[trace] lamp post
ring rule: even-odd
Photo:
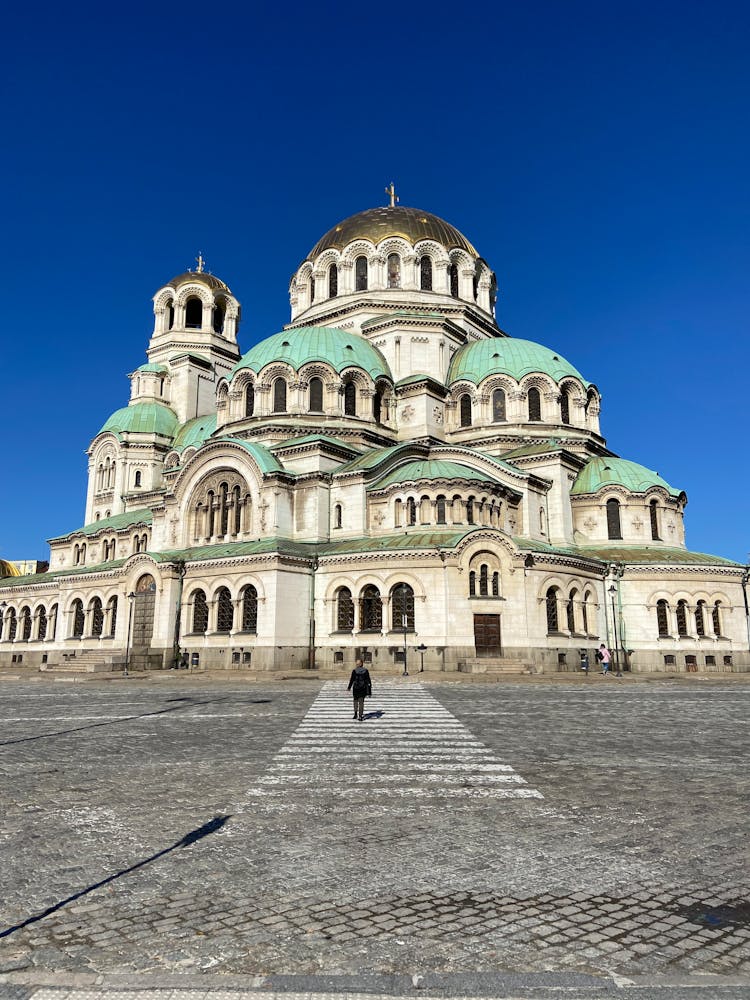
[[[0,604],[0,641],[3,637],[5,626],[5,610],[7,609],[8,605],[6,601],[2,601]]]
[[[611,597],[614,646],[613,653],[615,661],[616,673],[616,677],[623,677],[618,652],[618,640],[617,625],[615,603],[615,596],[617,592],[617,588],[613,584],[608,590]]]
[[[408,628],[407,599],[408,593],[406,584],[401,584],[402,606],[402,622],[404,634],[403,639],[403,672],[402,676],[408,676],[407,657],[407,634]]]
[[[126,654],[124,672],[124,676],[128,677],[131,633],[132,626],[133,608],[136,594],[132,592],[127,595],[129,603],[128,624],[126,648]]]
[[[417,650],[420,654],[421,661],[420,668],[420,672],[424,672],[424,653],[427,648],[422,642],[417,648]]]

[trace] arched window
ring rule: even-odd
[[[466,502],[466,520],[469,525],[474,523],[474,497],[469,497]]]
[[[576,634],[575,619],[575,603],[577,596],[577,590],[573,589],[570,593],[566,606],[567,629],[572,634]]]
[[[427,255],[423,255],[420,259],[420,286],[421,290],[427,290],[431,291],[433,288],[433,267],[431,258]]]
[[[394,527],[400,527],[402,522],[402,511],[403,505],[401,499],[396,499],[394,503]]]
[[[168,309],[168,329],[171,330],[174,325],[175,311],[173,302],[170,302]]]
[[[232,630],[234,609],[230,591],[225,587],[220,587],[217,592],[216,596],[217,604],[217,632],[224,633],[228,633]]]
[[[608,539],[622,539],[621,529],[620,504],[617,499],[611,498],[606,502],[607,527]]]
[[[84,614],[83,604],[80,599],[76,599],[73,603],[72,608],[73,627],[72,634],[72,638],[79,638],[83,636],[85,619]]]
[[[459,283],[458,268],[455,262],[451,262],[449,269],[449,283],[450,295],[455,298],[459,298]]]
[[[459,399],[460,415],[460,426],[463,427],[471,426],[472,422],[472,403],[470,394],[464,392]]]
[[[558,590],[554,587],[550,587],[546,594],[546,607],[547,629],[548,633],[556,633],[559,631],[558,608]]]
[[[446,524],[446,499],[444,495],[439,495],[436,499],[436,522],[439,524]]]
[[[649,507],[650,515],[651,536],[652,540],[660,540],[658,517],[658,502],[655,498],[650,501]]]
[[[535,387],[531,387],[528,391],[527,395],[528,409],[528,419],[535,422],[541,420],[541,396],[539,390]]]
[[[332,263],[329,268],[328,273],[328,294],[329,298],[336,297],[338,292],[338,269],[336,263]]]
[[[47,626],[47,616],[45,607],[42,604],[37,611],[38,621],[38,626],[37,635],[39,640],[43,640],[46,638]]]
[[[228,484],[225,482],[220,484],[220,533],[223,537],[229,532],[229,497]]]
[[[416,500],[412,497],[408,497],[406,503],[406,522],[408,526],[412,526],[416,525]]]
[[[498,597],[500,592],[499,589],[499,574],[496,570],[492,575],[492,597]]]
[[[242,592],[242,632],[257,633],[258,596],[256,588],[252,585],[247,585]]]
[[[316,290],[315,283],[315,274],[311,271],[309,278],[309,299],[311,306],[315,300],[315,294]]]
[[[213,315],[213,328],[216,333],[222,333],[224,329],[225,313],[225,306],[223,301],[218,301],[215,305]]]
[[[185,324],[187,328],[194,329],[200,329],[202,325],[203,303],[198,297],[192,297],[187,300],[185,311]]]
[[[287,385],[284,378],[279,377],[274,380],[273,385],[273,412],[286,412]]]
[[[401,261],[400,256],[396,253],[388,254],[387,263],[387,288],[400,288],[401,284]]]
[[[334,527],[340,529],[342,526],[342,504],[336,504],[334,508]]]
[[[90,608],[90,628],[92,637],[100,637],[102,634],[104,621],[104,617],[101,599],[96,597],[91,601]]]
[[[54,639],[56,635],[56,631],[58,612],[58,605],[54,604],[50,610],[48,618],[48,623],[49,639]]]
[[[204,590],[196,590],[193,595],[193,611],[192,632],[198,634],[205,634],[208,627],[208,607]]]
[[[233,532],[235,535],[239,535],[241,531],[242,512],[241,493],[240,485],[235,485],[232,491],[234,520],[233,527]]]
[[[469,574],[469,596],[472,597],[476,596],[476,572],[472,569]]]
[[[705,612],[706,602],[702,600],[698,600],[695,612],[696,635],[700,637],[705,636],[706,632],[705,627]]]
[[[141,471],[136,471],[134,475],[134,487],[138,488],[141,487],[142,481],[142,476]]]
[[[355,261],[355,291],[364,291],[368,289],[368,261],[366,256],[358,256]]]
[[[506,396],[505,392],[502,388],[498,388],[493,391],[492,400],[492,418],[493,422],[504,422],[506,419]]]
[[[480,596],[489,596],[489,567],[485,564],[480,565],[479,584],[479,590]]]
[[[581,608],[583,633],[587,636],[589,634],[588,611],[588,605],[591,598],[590,592],[585,592]]]
[[[357,416],[357,402],[356,385],[351,381],[347,381],[344,386],[344,413],[348,416]]]
[[[656,609],[657,613],[657,628],[659,637],[669,637],[669,607],[666,600],[662,599],[657,601]]]
[[[116,632],[118,600],[117,596],[113,596],[109,601],[107,607],[109,618],[109,636],[114,637]]]
[[[376,423],[380,423],[382,418],[383,390],[381,389],[377,389],[373,398],[373,417]]]
[[[414,631],[414,591],[407,583],[398,583],[391,589],[391,630],[401,630]]]
[[[375,631],[380,632],[382,629],[382,604],[378,588],[373,585],[368,585],[362,590],[360,600],[360,627],[362,631]]]
[[[9,608],[7,612],[7,634],[6,639],[11,642],[15,640],[17,629],[17,621],[15,609]]]
[[[254,415],[254,386],[252,383],[248,383],[245,390],[245,416],[249,417]]]
[[[714,635],[718,637],[722,636],[721,609],[721,602],[717,600],[714,605],[712,612],[712,623]]]
[[[336,630],[343,632],[351,632],[354,627],[354,604],[350,590],[346,587],[340,587],[336,594]]]
[[[561,392],[560,403],[561,422],[564,424],[570,424],[570,407],[568,391],[564,390]]]
[[[29,641],[31,637],[31,625],[32,623],[30,609],[27,605],[20,611],[21,635],[22,641]]]
[[[309,410],[312,412],[323,412],[323,383],[321,378],[317,377],[310,378],[309,389]]]
[[[677,628],[679,637],[688,637],[688,628],[687,624],[688,618],[688,613],[687,603],[684,599],[677,602],[676,614]]]

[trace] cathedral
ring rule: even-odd
[[[304,256],[290,280],[290,324],[242,352],[239,345],[241,305],[226,283],[206,270],[203,262],[163,284],[153,297],[154,324],[144,362],[129,375],[131,398],[104,421],[89,445],[84,523],[51,541],[48,571],[13,576],[0,562],[0,665],[39,669],[155,670],[176,667],[253,672],[351,669],[357,656],[384,672],[544,673],[580,670],[582,654],[608,644],[617,671],[741,671],[750,669],[745,566],[686,548],[684,521],[686,494],[642,465],[611,450],[600,428],[603,400],[595,383],[552,347],[507,335],[496,322],[496,277],[490,265],[459,230],[431,213],[398,205],[391,186],[389,205],[360,212],[332,227]]]

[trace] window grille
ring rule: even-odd
[[[208,607],[204,590],[197,590],[193,596],[193,617],[192,632],[198,634],[205,634],[208,627]]]
[[[38,613],[39,624],[38,631],[38,637],[41,641],[46,638],[47,626],[47,618],[46,611],[44,606],[40,606]]]
[[[358,256],[355,262],[355,291],[364,291],[368,289],[368,259],[364,256]]]
[[[656,606],[658,635],[660,637],[669,637],[668,605],[667,601],[662,599],[658,601]]]
[[[254,385],[250,383],[246,386],[245,393],[245,416],[249,417],[254,415]]]
[[[476,596],[476,573],[473,569],[469,574],[469,596],[472,597]]]
[[[620,502],[612,497],[606,504],[607,521],[608,539],[622,539],[620,512]]]
[[[24,607],[21,612],[22,634],[21,636],[23,641],[29,641],[31,637],[31,623],[30,607]]]
[[[560,401],[561,420],[563,424],[570,424],[570,414],[569,397],[567,391],[562,391]]]
[[[433,288],[433,278],[432,259],[427,255],[423,255],[420,259],[420,286],[421,290],[427,290],[431,291]]]
[[[705,601],[700,600],[697,604],[695,612],[695,616],[696,634],[700,637],[705,636],[706,633],[705,628]]]
[[[100,599],[96,596],[91,603],[91,635],[94,637],[99,637],[102,635],[104,620],[102,604]]]
[[[407,516],[407,525],[412,526],[416,525],[416,503],[414,497],[409,497],[406,502]]]
[[[399,288],[401,285],[401,264],[400,255],[393,253],[387,257],[387,284],[388,288]]]
[[[344,631],[349,632],[353,630],[354,626],[354,604],[350,589],[343,587],[337,591],[336,618],[336,627],[338,631]]]
[[[79,638],[83,636],[84,626],[84,613],[82,601],[78,599],[73,604],[73,638]]]
[[[553,587],[548,589],[546,596],[546,606],[547,628],[548,633],[555,633],[559,631],[557,599],[558,591]]]
[[[407,631],[414,631],[414,591],[408,584],[402,583],[394,586],[391,591],[391,629],[396,630],[403,630],[405,618]]]
[[[338,269],[336,264],[332,263],[329,268],[328,275],[328,294],[330,298],[336,297],[338,292]]]
[[[230,591],[225,587],[220,587],[217,593],[217,632],[224,633],[228,633],[232,630],[234,609]]]
[[[578,591],[572,590],[566,604],[566,614],[568,631],[572,634],[576,633],[575,622],[575,598]]]
[[[449,279],[450,295],[455,298],[459,298],[459,283],[458,268],[455,263],[451,263],[449,269]]]
[[[117,620],[117,613],[118,601],[117,596],[113,596],[108,603],[109,617],[109,634],[111,638],[115,636]]]
[[[257,633],[258,596],[256,588],[251,585],[247,585],[243,591],[242,606],[242,632]]]
[[[362,631],[381,631],[382,627],[382,604],[380,594],[378,588],[373,585],[368,585],[362,590],[360,601],[360,627]]]
[[[492,579],[492,597],[499,597],[499,572],[493,572]]]
[[[720,601],[716,601],[712,611],[712,623],[714,634],[717,637],[722,635],[721,624],[721,618]]]
[[[687,618],[687,604],[685,600],[680,600],[677,605],[676,611],[676,615],[678,635],[681,637],[688,637]]]
[[[485,563],[480,566],[479,583],[479,590],[480,596],[488,596],[489,590],[489,586],[488,582],[489,580],[488,567]]]

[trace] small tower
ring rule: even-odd
[[[188,271],[174,278],[159,290],[154,297],[154,328],[147,352],[152,373],[145,373],[142,369],[132,375],[131,401],[140,398],[145,393],[166,401],[177,414],[181,423],[214,411],[216,385],[231,369],[241,356],[236,342],[241,309],[240,304],[223,281],[204,270],[205,262],[199,254],[196,271]]]

